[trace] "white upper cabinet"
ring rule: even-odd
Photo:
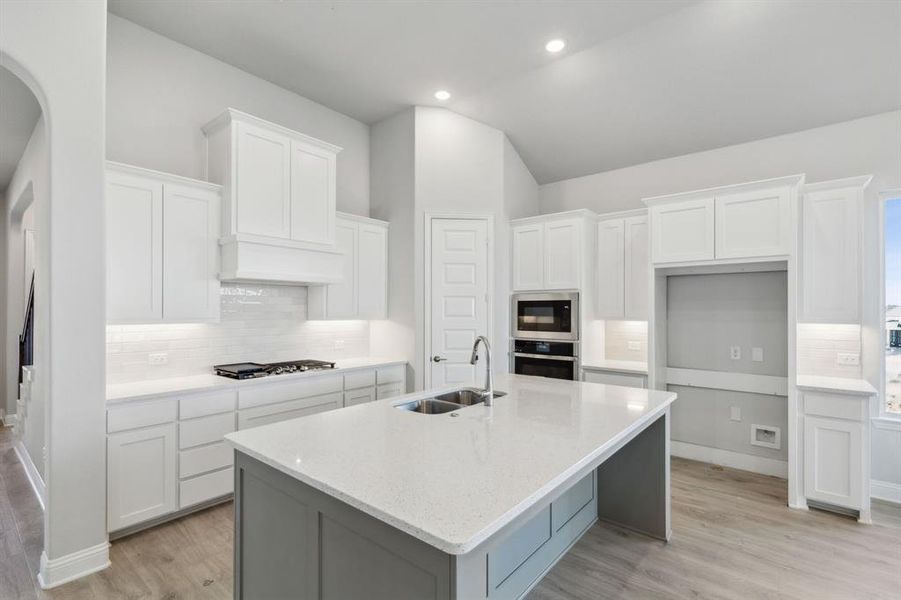
[[[656,264],[691,263],[714,260],[724,261],[785,256],[791,254],[797,195],[805,176],[796,175],[774,179],[646,199],[645,203],[649,208],[652,262]]]
[[[584,284],[585,233],[588,211],[575,211],[564,213],[516,220],[511,223],[511,233],[513,250],[512,283],[514,291],[529,291],[578,289]]]
[[[802,239],[801,248],[802,260],[801,295],[802,301],[801,322],[858,323],[860,319],[862,222],[864,191],[872,177],[866,176],[813,184],[804,186],[802,204]]]
[[[218,242],[220,227],[220,187],[215,185],[110,162],[107,171],[106,207],[107,245],[107,319],[109,323],[136,323],[216,321],[219,317]]]
[[[782,255],[789,253],[789,237],[790,219],[789,208],[791,189],[788,185],[768,189],[718,194],[716,198],[715,216],[716,222],[715,234],[716,248],[715,254],[717,259],[754,257]]]
[[[598,318],[624,318],[625,290],[625,224],[624,219],[611,219],[598,222],[597,245],[597,286]]]
[[[544,225],[539,223],[512,227],[513,251],[513,290],[537,290],[543,288],[543,274],[544,260],[542,255],[543,249],[543,243]]]
[[[223,185],[223,226],[221,280],[230,281],[266,281],[306,285],[340,282],[343,269],[342,254],[336,247],[335,226],[336,218],[337,160],[340,147],[232,109],[228,110],[206,125],[208,172],[209,180]]]
[[[381,221],[339,213],[336,225],[337,248],[344,256],[344,268],[343,279],[340,283],[309,287],[308,315],[310,319],[383,319],[387,317],[387,244],[388,224]]]
[[[652,258],[655,263],[665,263],[710,260],[714,258],[714,198],[708,197],[650,206],[649,213],[652,224]]]
[[[291,142],[289,138],[273,131],[244,122],[238,122],[235,126],[235,150],[234,199],[243,199],[230,205],[234,218],[232,233],[242,233],[284,239],[291,238]]]
[[[625,240],[625,282],[624,291],[625,301],[624,306],[625,318],[629,320],[648,320],[649,273],[648,222],[647,215],[642,216],[629,217],[624,220]]]

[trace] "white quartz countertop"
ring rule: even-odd
[[[400,410],[393,405],[436,394],[435,390],[364,404],[228,434],[225,438],[238,450],[450,554],[465,554],[587,467],[631,433],[641,429],[658,418],[676,398],[675,393],[517,375],[503,374],[496,377],[495,388],[509,394],[495,399],[494,406],[475,405],[447,414],[427,415]]]
[[[336,360],[336,368],[329,370],[318,370],[260,378],[237,380],[213,374],[209,374],[107,385],[107,403],[109,404],[183,392],[199,392],[216,389],[237,388],[275,382],[281,382],[339,372],[399,364],[405,364],[406,360],[381,357],[367,357]]]
[[[621,360],[593,360],[581,365],[583,369],[590,370],[608,371],[648,375],[648,366],[646,362]]]
[[[873,395],[877,394],[877,390],[867,381],[863,379],[853,378],[845,378],[822,376],[798,375],[796,378],[796,386],[800,389],[804,390],[834,392],[841,392],[858,395]]]

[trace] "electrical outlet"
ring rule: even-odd
[[[763,348],[758,347],[754,347],[752,350],[752,356],[751,358],[753,362],[763,362],[764,358]]]
[[[860,355],[857,353],[838,353],[836,357],[836,364],[844,366],[860,366]]]
[[[627,346],[628,350],[633,351],[639,351],[641,348],[640,342],[636,341],[628,341]]]
[[[334,349],[337,351],[343,350],[345,347],[345,341],[340,339],[335,339],[334,342]]]
[[[741,360],[741,350],[740,346],[730,346],[730,360]]]
[[[168,353],[164,352],[157,353],[152,353],[148,355],[148,361],[149,365],[157,366],[166,365],[168,364]]]
[[[733,405],[730,409],[730,421],[741,421],[741,408]]]

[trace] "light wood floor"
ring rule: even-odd
[[[884,504],[874,506],[874,526],[862,526],[848,518],[816,511],[794,511],[785,507],[786,487],[782,480],[680,459],[673,459],[673,539],[668,545],[611,526],[595,525],[529,594],[528,600],[574,600],[671,598],[816,599],[901,598],[901,508]],[[45,593],[38,589],[34,575],[38,570],[42,531],[41,511],[13,451],[10,431],[0,428],[0,600],[46,598],[57,600],[232,598],[232,504],[221,505],[112,543],[110,569]]]

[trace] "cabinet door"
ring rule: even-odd
[[[861,508],[862,498],[862,423],[822,417],[805,416],[804,439],[805,451],[804,455],[805,493],[808,499],[848,508],[857,509]]]
[[[513,289],[517,291],[528,290],[542,290],[544,278],[543,273],[544,260],[543,255],[543,246],[544,228],[542,224],[531,224],[512,228],[513,250]]]
[[[336,157],[334,153],[293,140],[291,140],[291,202],[291,239],[318,244],[332,245],[335,240],[336,202]]]
[[[346,407],[371,402],[376,400],[376,388],[374,387],[369,387],[351,390],[344,392],[344,406]]]
[[[367,319],[387,319],[387,254],[388,232],[386,228],[378,225],[362,224],[359,227],[357,262],[357,278],[358,318]]]
[[[862,206],[858,187],[816,191],[805,194],[803,203],[802,280],[802,313],[801,320],[809,322],[842,323],[858,323],[860,313],[861,247],[860,213]]]
[[[714,201],[712,197],[652,206],[649,211],[652,236],[651,249],[653,263],[669,263],[714,259]]]
[[[291,144],[288,138],[268,130],[245,123],[237,123],[235,192],[237,233],[243,233],[285,239],[291,238],[291,223],[290,218],[291,198]]]
[[[648,220],[646,216],[625,218],[625,318],[631,320],[648,320],[649,271],[648,238]]]
[[[581,256],[582,237],[581,232],[582,223],[581,219],[566,219],[546,223],[544,235],[544,290],[580,288]]]
[[[402,395],[405,393],[405,386],[404,382],[392,382],[394,383],[379,384],[376,389],[376,398],[379,400]]]
[[[177,510],[176,490],[177,480],[176,423],[170,423],[143,429],[112,434],[108,436],[108,530],[114,531],[161,516]]]
[[[623,318],[624,312],[625,292],[624,294],[625,261],[624,220],[620,219],[603,221],[598,224],[597,255],[597,274],[598,318]]]
[[[716,259],[768,256],[788,254],[789,248],[789,208],[790,188],[782,187],[765,190],[718,195],[716,199],[716,233]]]
[[[219,208],[219,194],[211,191],[168,183],[164,185],[163,232],[163,316],[166,321],[185,321],[218,320],[220,301],[219,295],[220,285],[218,277],[218,245],[220,225]]]
[[[107,176],[106,194],[107,276],[107,318],[109,323],[147,323],[162,320],[162,248],[163,190],[160,182],[138,176],[109,172]]]

